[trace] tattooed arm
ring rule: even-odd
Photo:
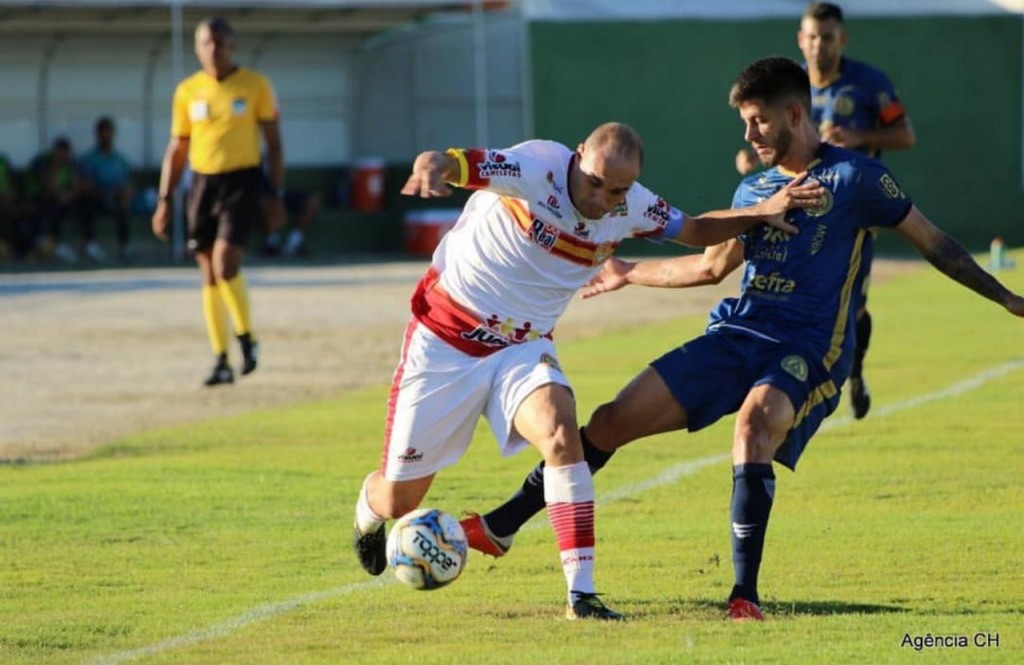
[[[998,303],[1017,316],[1024,316],[1024,299],[1005,288],[999,281],[980,266],[960,243],[930,222],[915,206],[895,229],[901,235],[909,241],[930,263],[947,276],[988,299]]]

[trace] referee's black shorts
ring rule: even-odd
[[[263,175],[259,166],[218,174],[194,174],[187,204],[188,230],[188,246],[191,251],[208,251],[218,238],[227,240],[230,244],[245,247],[252,226],[262,226],[264,211],[261,199],[264,193]]]

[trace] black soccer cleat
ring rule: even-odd
[[[241,347],[243,358],[243,363],[241,369],[241,375],[248,375],[256,369],[258,364],[259,350],[259,342],[251,337],[251,333],[245,333],[237,337]]]
[[[217,362],[209,375],[204,382],[204,386],[209,387],[226,384],[232,384],[234,381],[234,374],[232,368],[228,363],[225,354],[218,357]]]
[[[871,404],[871,398],[866,383],[862,377],[850,378],[850,388],[851,404],[854,418],[859,420],[864,418],[869,412]]]
[[[616,621],[625,621],[624,615],[605,606],[596,593],[571,592],[575,599],[566,609],[566,618],[570,620],[589,619]]]
[[[356,524],[353,528],[352,544],[361,565],[370,575],[379,576],[385,569],[387,565],[385,527],[383,522],[376,531],[364,535]]]

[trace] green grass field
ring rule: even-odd
[[[622,625],[563,621],[564,585],[551,532],[542,519],[532,522],[501,561],[472,555],[460,581],[435,593],[414,592],[384,577],[368,579],[349,552],[352,504],[362,478],[378,461],[387,387],[342,396],[329,402],[146,433],[112,444],[91,458],[67,464],[0,467],[0,664],[105,663],[272,664],[396,663],[747,663],[1024,662],[1024,438],[1024,323],[929,270],[885,281],[871,292],[876,334],[867,367],[875,409],[865,421],[850,422],[846,403],[811,444],[796,475],[781,469],[761,580],[767,623],[737,626],[723,620],[723,600],[731,585],[729,519],[731,417],[702,432],[658,437],[626,448],[598,478],[598,582],[610,605],[632,617]],[[561,358],[580,398],[581,420],[656,355],[700,331],[703,319],[690,318],[562,345]],[[486,509],[509,494],[537,459],[530,453],[502,460],[483,426],[464,461],[441,474],[425,504],[454,512]],[[954,636],[950,646],[915,649],[904,640]],[[1010,287],[1024,292],[1024,269],[999,274]],[[999,646],[975,647],[975,635],[998,636]],[[961,635],[970,646],[952,647]]]

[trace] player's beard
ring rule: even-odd
[[[793,133],[787,126],[780,130],[778,135],[771,146],[773,151],[767,160],[762,160],[765,166],[772,167],[777,166],[787,154],[791,146],[793,138]]]

